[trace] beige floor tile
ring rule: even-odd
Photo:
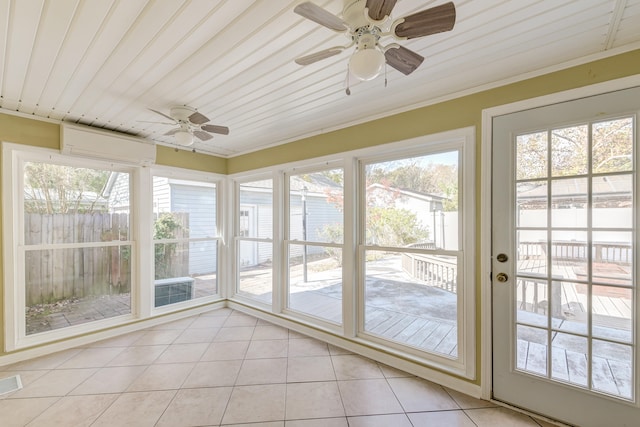
[[[36,380],[51,371],[43,370],[37,370],[33,371],[12,371],[0,372],[0,379],[7,378],[12,376],[19,375],[23,388],[32,383]],[[14,395],[18,390],[13,392],[7,393],[0,395],[0,400],[9,398]]]
[[[284,420],[285,412],[285,394],[286,386],[283,384],[273,384],[271,385],[256,385],[250,386],[234,387],[232,394],[223,417],[222,424],[259,423],[270,421],[280,421]]]
[[[97,368],[89,369],[77,369],[55,370],[50,371],[22,389],[14,393],[10,398],[42,397],[57,396],[64,396],[96,372]]]
[[[276,421],[272,422],[269,422],[251,423],[233,424],[233,427],[285,427],[285,422],[283,421]],[[226,424],[222,424],[223,427]]]
[[[408,373],[384,364],[378,363],[379,366],[383,374],[386,378],[405,378],[414,377],[414,375]]]
[[[0,417],[2,427],[23,427],[60,399],[59,397],[49,397],[45,398],[13,399],[0,401]]]
[[[377,363],[369,359],[356,355],[337,355],[332,357],[331,355],[337,379],[339,380],[360,379],[385,378]]]
[[[445,388],[445,390],[456,402],[462,409],[472,409],[493,407],[497,407],[497,405],[489,401],[477,399],[475,398],[451,389]]]
[[[201,362],[197,363],[181,387],[183,388],[214,387],[227,386],[233,386],[235,383],[242,364],[242,360],[234,360],[230,361],[223,361]]]
[[[182,330],[148,330],[142,337],[136,341],[133,345],[138,346],[157,345],[170,344],[174,342],[177,337],[181,334]]]
[[[124,347],[115,347],[111,348],[87,348],[82,350],[81,352],[70,358],[60,365],[57,369],[74,368],[81,368],[102,367],[107,365],[108,363],[125,349]]]
[[[250,342],[245,358],[249,359],[272,358],[288,357],[288,340],[283,339],[281,340],[275,340],[253,341]]]
[[[196,363],[179,363],[177,364],[165,364],[151,365],[128,387],[128,391],[171,390],[180,388],[188,376]]]
[[[237,385],[266,384],[285,383],[287,372],[287,358],[276,358],[274,359],[248,359],[244,361],[240,370],[236,383]]]
[[[107,367],[99,369],[97,372],[69,393],[69,395],[79,395],[98,394],[119,393],[124,392],[133,382],[139,376],[145,371],[146,366],[127,366],[123,367]]]
[[[338,381],[338,384],[347,416],[373,415],[384,414],[403,413],[402,408],[388,384],[386,379],[370,379],[363,380]]]
[[[312,356],[308,357],[291,357],[288,359],[287,374],[287,382],[291,383],[296,382],[321,381],[335,381],[336,379],[331,358],[330,356]]]
[[[441,410],[455,410],[460,409],[458,405],[444,389],[442,386],[433,383],[419,378],[392,378],[387,381],[406,412],[438,411]]]
[[[345,413],[342,403],[339,390],[336,381],[330,382],[321,382],[290,384],[287,385],[286,398],[286,420],[317,418],[344,417]]]
[[[223,327],[230,327],[251,326],[256,326],[257,322],[257,318],[241,313],[235,312],[230,315],[226,320]]]
[[[67,360],[81,352],[83,349],[76,348],[71,349],[32,359],[8,365],[2,367],[2,371],[39,370],[47,370],[54,369],[58,367]]]
[[[348,355],[355,354],[350,351],[330,344],[328,345],[329,353],[332,355]]]
[[[199,343],[208,343],[212,342],[215,336],[218,332],[219,328],[211,327],[213,328],[187,329],[174,341],[174,344]]]
[[[227,317],[217,316],[202,316],[196,318],[192,324],[191,323],[190,329],[218,329],[222,327],[226,321]]]
[[[506,408],[499,407],[497,408],[489,408],[465,410],[465,412],[478,427],[540,427],[531,417],[516,412]]]
[[[209,346],[199,361],[233,360],[243,360],[249,346],[249,341],[231,341],[229,342],[215,342],[209,345]]]
[[[396,414],[376,415],[353,417],[348,417],[349,427],[391,427],[389,426],[398,427],[413,427],[407,416],[404,414]]]
[[[147,365],[152,364],[166,349],[169,345],[148,345],[148,346],[126,347],[123,351],[107,364],[107,366],[124,366]]]
[[[289,349],[288,353],[289,357],[319,356],[328,356],[329,352],[327,344],[318,340],[307,338],[302,339],[289,339]]]
[[[161,355],[155,360],[154,364],[175,363],[182,363],[195,362],[199,361],[209,346],[209,343],[197,343],[193,344],[175,344],[169,345]]]
[[[214,337],[214,342],[241,341],[247,341],[251,340],[255,327],[251,326],[240,326],[238,327],[224,327],[219,330],[215,338]]]
[[[232,391],[232,387],[218,387],[216,388],[210,388],[188,389],[179,390],[174,398],[156,425],[156,427],[180,427],[214,425],[218,425],[220,422]]]
[[[255,330],[251,340],[271,340],[288,339],[288,330],[284,328],[278,326],[268,325],[259,325],[255,327]]]
[[[161,391],[130,393],[121,394],[116,400],[95,422],[91,427],[112,427],[116,426],[121,427],[127,426],[136,427],[153,427],[170,403],[177,391],[173,391]]]
[[[461,410],[459,411],[447,411],[431,412],[413,413],[407,414],[413,425],[413,427],[475,427],[475,425],[467,415]]]
[[[66,427],[70,426],[77,427],[89,426],[114,402],[118,395],[112,394],[105,394],[103,395],[79,396],[72,396],[64,397],[56,402],[30,423],[29,422],[28,427]]]
[[[191,324],[195,321],[196,317],[189,317],[177,320],[160,324],[150,328],[147,330],[169,330],[173,329],[184,330],[191,326]]]
[[[289,420],[285,421],[285,427],[348,427],[347,417],[341,417],[339,418],[322,418],[318,419],[298,420]]]
[[[146,334],[146,331],[137,331],[129,333],[123,335],[103,340],[93,343],[85,347],[95,348],[114,347],[126,347],[132,345]]]

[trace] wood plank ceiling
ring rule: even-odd
[[[216,135],[212,140],[193,144],[196,151],[229,157],[424,105],[437,99],[490,85],[594,55],[627,51],[640,47],[640,0],[454,0],[458,16],[453,31],[400,42],[426,58],[423,64],[408,77],[388,66],[385,75],[368,82],[352,85],[350,97],[345,94],[347,62],[354,48],[305,67],[294,64],[294,58],[350,42],[346,35],[333,32],[292,12],[299,1],[277,0],[0,0],[0,112],[16,112],[55,120],[83,124],[138,135],[165,145],[175,145],[174,137],[164,135],[172,126],[145,122],[166,121],[148,108],[168,113],[173,105],[190,105],[211,119],[211,123],[230,127],[230,135]],[[442,4],[443,0],[398,0],[393,12],[394,18]],[[314,0],[318,5],[340,16],[343,0]]]

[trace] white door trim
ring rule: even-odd
[[[492,297],[490,276],[491,268],[492,239],[491,234],[491,211],[492,201],[491,197],[492,163],[492,122],[494,117],[528,109],[535,108],[595,95],[640,86],[640,74],[632,76],[608,81],[588,86],[515,102],[482,110],[481,161],[480,176],[481,186],[480,193],[481,207],[480,250],[481,258],[479,262],[481,286],[480,294],[481,300],[481,347],[480,351],[481,363],[481,397],[488,400],[492,398],[493,385],[492,380]]]

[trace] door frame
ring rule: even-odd
[[[481,378],[480,391],[482,399],[491,400],[493,388],[492,351],[493,342],[492,337],[492,285],[490,277],[492,266],[491,254],[492,250],[492,169],[493,132],[492,123],[494,117],[534,108],[542,107],[557,103],[564,102],[586,97],[629,88],[640,85],[640,74],[633,76],[608,81],[574,89],[559,92],[489,108],[482,110],[481,160],[480,181],[481,218],[480,225],[480,258],[479,262],[481,287],[480,293],[481,303],[481,341],[480,346],[481,368]]]

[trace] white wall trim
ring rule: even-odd
[[[519,111],[546,106],[552,104],[625,89],[640,85],[640,74],[608,81],[596,84],[489,108],[482,111],[481,162],[480,194],[481,200],[480,260],[481,302],[481,381],[480,389],[482,399],[490,400],[492,396],[492,319],[491,283],[490,279],[492,242],[491,232],[492,156],[492,121],[494,117]]]

